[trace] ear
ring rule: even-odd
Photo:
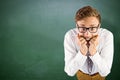
[[[97,26],[100,28],[101,27],[101,23]]]
[[[76,28],[78,28],[77,22],[76,24]]]

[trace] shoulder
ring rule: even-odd
[[[65,37],[70,37],[74,36],[78,34],[77,28],[74,28],[69,30],[65,33]]]
[[[107,29],[101,28],[100,27],[99,34],[99,38],[100,44],[99,45],[100,51],[104,46],[105,48],[108,44],[108,42],[110,46],[112,44],[114,39],[113,40],[113,36],[112,32]],[[107,45],[106,46],[106,44],[107,44]]]
[[[105,38],[109,37],[113,37],[113,33],[109,30],[104,28],[100,28],[99,34],[101,37],[105,37]]]

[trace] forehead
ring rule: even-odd
[[[99,20],[95,17],[87,17],[82,19],[78,21],[77,20],[77,24],[80,26],[97,26],[99,24]]]

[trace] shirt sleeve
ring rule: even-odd
[[[106,76],[109,74],[112,66],[113,58],[113,44],[114,46],[113,41],[113,34],[111,33],[105,37],[105,41],[104,44],[100,53],[97,52],[94,56],[91,56],[92,61],[97,65],[98,71],[100,74],[100,75],[105,77]]]
[[[83,66],[85,62],[87,57],[83,55],[82,55],[80,51],[76,51],[76,49],[73,41],[70,34],[68,33],[66,33],[64,40],[64,46],[65,60],[65,64],[64,71],[70,76],[74,76],[79,69]]]

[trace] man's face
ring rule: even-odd
[[[85,17],[87,18],[83,18],[83,19],[76,22],[77,27],[79,31],[79,34],[85,38],[87,40],[89,40],[93,37],[97,35],[98,35],[98,30],[99,24],[100,24],[98,19],[95,17]]]

